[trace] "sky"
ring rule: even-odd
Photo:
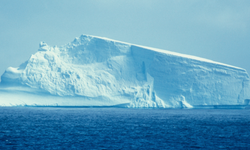
[[[201,57],[243,68],[250,72],[250,0],[45,0],[41,1],[27,0],[0,0],[0,75],[9,67],[17,67],[22,63],[29,59],[30,55],[37,52],[39,44],[42,40],[51,46],[67,44],[82,34],[86,34],[104,37],[135,44],[168,50],[172,51]]]

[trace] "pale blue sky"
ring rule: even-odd
[[[16,67],[29,58],[31,54],[36,53],[40,41],[44,41],[50,45],[61,45],[66,44],[82,34],[87,34],[105,37],[131,43],[169,50],[171,51],[198,56],[244,68],[250,73],[250,0],[149,0],[45,0],[41,1],[33,0],[0,0],[0,74],[2,74],[7,67],[11,66]]]

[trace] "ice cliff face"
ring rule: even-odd
[[[37,53],[31,56],[29,60],[24,63],[17,68],[9,67],[1,77],[0,101],[0,105],[7,105],[14,99],[18,99],[10,104],[13,105],[86,105],[90,106],[107,105],[115,105],[124,104],[123,107],[160,107],[164,108],[169,107],[192,107],[195,105],[234,105],[243,104],[245,99],[249,98],[250,88],[249,83],[249,77],[246,71],[243,69],[192,56],[151,48],[135,45],[93,36],[83,35],[68,44],[60,47],[51,47],[42,41]],[[26,94],[33,95],[32,100],[27,100]],[[18,98],[13,98],[13,93],[19,93]],[[46,98],[50,97],[51,100],[44,102]],[[40,94],[40,99],[35,96]]]

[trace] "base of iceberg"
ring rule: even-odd
[[[130,101],[126,99],[122,99],[121,97],[117,97],[117,100],[113,101],[101,97],[95,98],[84,97],[78,96],[63,96],[52,95],[48,93],[41,90],[31,88],[27,86],[23,86],[19,85],[20,86],[0,86],[0,94],[1,96],[0,107],[50,107],[83,108],[108,108],[112,107],[121,108],[154,108],[169,109],[173,108],[190,109],[250,109],[250,106],[248,100],[245,101],[245,104],[241,105],[194,105],[192,106],[184,101],[179,101],[180,105],[176,107],[166,106],[167,105],[150,107],[151,106],[140,106],[139,104],[136,106],[132,106],[136,104],[134,104]]]
[[[109,106],[118,106],[125,102],[126,104],[122,107],[126,107],[129,105],[130,101],[122,99],[121,100],[118,96],[117,99],[121,101],[114,101],[100,97],[94,97],[94,98],[78,96],[61,96],[53,95],[49,93],[36,89],[31,88],[23,86],[10,86],[12,87],[4,86],[0,86],[0,96],[1,94],[0,106],[81,106],[79,107],[88,106],[98,106],[102,107]]]
[[[250,109],[249,100],[245,100],[245,103],[241,105],[193,105],[193,106],[189,104],[185,101],[179,101],[180,104],[175,107],[171,106],[167,106],[163,101],[161,106],[157,105],[158,106],[142,105],[133,103],[129,100],[118,96],[113,101],[109,99],[102,97],[94,97],[94,98],[78,96],[61,96],[53,95],[47,92],[37,89],[31,88],[27,86],[17,85],[19,86],[5,86],[1,85],[0,88],[0,92],[1,98],[0,103],[0,107],[20,107],[18,106],[27,107],[59,107],[89,108],[97,107],[106,108],[112,107],[125,108],[154,108],[169,109],[173,108],[190,109]]]
[[[82,35],[70,43],[60,47],[55,46],[51,47],[41,41],[38,51],[17,68],[9,67],[1,77],[0,90],[0,106],[48,106],[113,107],[142,108],[217,108],[227,107],[229,108],[247,106],[250,101],[250,81],[246,70],[236,67],[193,56],[132,44],[122,42],[100,37],[86,35]]]

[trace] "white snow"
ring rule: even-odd
[[[22,64],[17,68],[9,67],[1,77],[0,92],[0,106],[95,106],[110,106],[114,105],[128,107],[132,108],[137,107],[182,108],[191,108],[197,105],[243,105],[246,99],[250,98],[249,76],[245,70],[240,68],[216,62],[206,59],[188,55],[122,42],[100,37],[87,35],[82,35],[78,38],[75,38],[73,42],[60,47],[51,47],[42,41],[39,46],[38,52],[32,55],[29,60]]]

